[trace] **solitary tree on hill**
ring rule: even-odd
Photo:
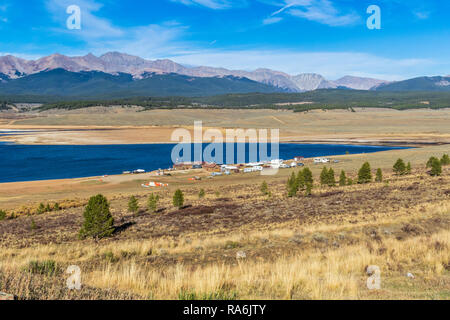
[[[79,234],[82,239],[88,237],[92,237],[98,240],[99,239],[109,236],[113,233],[114,229],[113,224],[114,224],[114,220],[110,212],[108,200],[104,196],[99,194],[99,195],[90,198],[89,202],[85,209],[83,216],[84,220],[82,227]]]

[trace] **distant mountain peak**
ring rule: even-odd
[[[13,79],[47,70],[61,68],[71,72],[92,71],[98,71],[111,74],[124,73],[130,74],[137,79],[141,79],[151,74],[168,74],[172,73],[195,77],[216,77],[233,76],[239,78],[245,78],[293,92],[308,91],[323,88],[333,88],[344,87],[363,90],[367,90],[386,82],[381,80],[348,76],[342,78],[336,81],[329,81],[319,74],[309,73],[292,76],[286,73],[266,68],[259,68],[253,71],[235,70],[205,66],[189,67],[179,64],[169,59],[148,60],[132,55],[115,51],[111,51],[98,57],[91,53],[78,57],[70,57],[57,53],[34,61],[17,58],[13,56],[0,57],[0,73]]]

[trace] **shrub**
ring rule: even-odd
[[[261,193],[264,195],[268,195],[269,191],[267,182],[265,181],[264,181],[261,186],[260,189]]]
[[[0,210],[0,221],[5,220],[7,216],[7,215],[6,211],[2,210]]]
[[[42,203],[40,203],[37,210],[37,214],[41,214],[45,213],[45,211],[46,209],[44,204]]]
[[[42,262],[38,261],[30,261],[26,270],[27,271],[33,274],[38,274],[42,275],[53,276],[57,274],[58,272],[58,268],[56,262],[53,260],[47,260]]]
[[[58,204],[60,203],[55,203],[53,209],[55,211],[60,211],[61,209],[60,205]]]
[[[31,219],[31,224],[30,229],[32,230],[36,230],[37,228],[37,226],[34,220],[35,219]]]
[[[341,186],[345,186],[347,183],[347,179],[346,174],[344,170],[342,170],[340,175],[339,184]]]
[[[441,160],[441,165],[445,166],[450,165],[450,158],[448,154],[444,154]]]
[[[358,183],[360,184],[364,184],[368,183],[372,181],[372,177],[371,168],[369,162],[365,162],[359,171],[358,176]]]
[[[396,163],[394,164],[393,169],[394,173],[397,175],[405,175],[406,173],[406,166],[403,160],[402,159],[398,159]]]
[[[442,165],[440,161],[441,160],[434,158],[431,164],[431,168],[430,175],[433,176],[440,176],[442,173]]]
[[[354,183],[353,179],[349,178],[347,180],[347,185],[350,186],[354,184]]]
[[[134,214],[137,214],[139,210],[139,207],[138,202],[135,196],[131,196],[128,203],[128,211]]]
[[[173,204],[175,207],[180,208],[184,205],[184,197],[183,193],[179,188],[175,193],[173,197]]]
[[[408,175],[412,173],[412,167],[410,162],[409,161],[406,167],[406,174],[408,174]]]
[[[201,189],[198,196],[199,196],[199,200],[200,199],[204,198],[206,194],[204,189]]]
[[[156,195],[152,194],[148,197],[147,204],[148,210],[153,213],[156,212],[159,200],[159,195]]]
[[[432,158],[431,156],[426,165],[427,168],[431,168],[432,166],[433,161],[438,160],[439,160],[439,159],[433,156]]]
[[[383,180],[383,176],[381,168],[378,168],[376,174],[376,176],[375,181],[378,182],[382,182]]]
[[[113,223],[114,225],[114,220],[110,212],[109,204],[107,200],[103,195],[100,194],[90,198],[88,204],[85,209],[83,216],[84,220],[82,227],[79,234],[80,238],[84,239],[87,237],[92,237],[97,240],[106,237],[111,236],[114,230]]]

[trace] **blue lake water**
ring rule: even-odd
[[[149,171],[155,170],[160,168],[165,169],[173,166],[171,155],[174,144],[122,145],[96,145],[92,146],[66,145],[24,145],[5,143],[0,143],[0,182],[34,181],[39,180],[74,178],[118,174],[128,170],[143,169]],[[368,153],[397,149],[405,149],[400,147],[370,146],[342,145],[307,144],[279,144],[279,159],[292,159],[297,156],[310,157],[317,157],[334,155]],[[249,145],[246,144],[246,161],[248,161]],[[228,162],[235,164],[237,160]],[[226,147],[224,153],[226,158]],[[270,156],[270,146],[268,152]],[[237,151],[237,143],[235,147]]]

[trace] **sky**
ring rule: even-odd
[[[432,0],[243,0],[29,0],[0,0],[0,55],[12,54],[27,59],[33,59],[55,53],[73,56],[91,53],[98,55],[111,51],[123,52],[149,59],[160,59],[167,58],[189,66],[199,65],[248,70],[268,68],[294,75],[302,73],[319,73],[331,80],[347,75],[370,77],[388,80],[399,80],[419,76],[450,75],[450,1]],[[71,4],[80,7],[80,29],[67,29],[67,9]],[[371,4],[380,7],[381,29],[369,29],[366,22],[372,14],[366,11]]]

